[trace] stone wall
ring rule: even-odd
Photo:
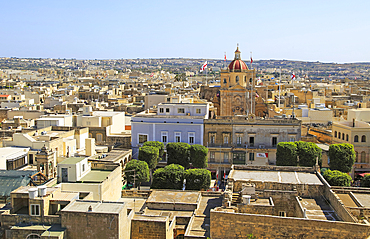
[[[174,219],[171,224],[168,217],[167,216],[166,220],[156,220],[156,217],[149,217],[148,215],[147,219],[141,217],[144,217],[142,216],[141,215],[140,219],[133,218],[131,222],[131,239],[140,239],[144,238],[149,239],[172,239],[173,237],[173,230],[174,226],[176,223],[176,219]],[[163,217],[159,217],[157,218],[161,218]]]
[[[278,217],[274,216],[230,213],[211,210],[210,238],[215,239],[248,238],[249,233],[258,238],[301,238],[334,238],[361,239],[370,236],[370,225],[339,222],[317,220],[313,220],[298,218]]]

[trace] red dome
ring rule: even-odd
[[[233,71],[238,70],[236,71],[241,70],[246,70],[248,69],[246,63],[244,61],[240,60],[234,60],[229,64],[228,68]]]

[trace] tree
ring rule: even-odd
[[[205,148],[207,147],[201,145],[195,144],[196,145],[191,145],[190,150],[190,162],[191,162],[193,167],[198,168],[205,168],[208,166],[207,162],[208,148]]]
[[[352,178],[346,173],[336,170],[333,171],[329,169],[324,172],[323,176],[328,183],[332,186],[351,186],[351,184]]]
[[[175,189],[179,190],[182,189],[183,185],[184,173],[184,167],[180,165],[176,164],[172,164],[168,165],[164,168],[160,168],[155,171],[153,175],[153,182],[151,186],[151,188],[156,189]]]
[[[277,144],[276,161],[276,165],[279,166],[297,166],[297,145],[293,142],[281,142]]]
[[[166,147],[167,151],[168,158],[167,163],[170,164],[177,164],[181,165],[185,168],[188,168],[189,166],[189,157],[190,145],[186,143],[179,142],[177,143],[168,143]]]
[[[356,156],[353,145],[348,143],[344,143],[342,144],[333,144],[329,146],[329,157],[330,159],[329,166],[331,170],[338,170],[343,172],[346,173],[350,172],[352,169],[353,164],[354,166]]]
[[[138,184],[139,186],[141,182],[148,182],[149,180],[149,169],[148,164],[144,161],[142,161],[136,160],[135,159],[130,161],[126,164],[125,171],[124,179],[129,182],[135,182],[133,181],[140,183]],[[135,176],[135,181],[134,179]]]
[[[162,157],[164,153],[164,144],[162,142],[156,141],[148,141],[144,142],[143,146],[150,146],[158,148],[159,152],[159,157]]]
[[[147,163],[150,169],[152,169],[156,167],[158,160],[159,152],[158,148],[150,146],[143,146],[139,148],[139,152],[138,159]]]
[[[361,180],[361,187],[370,187],[370,174],[366,174]]]
[[[204,189],[205,190],[209,188],[210,187],[211,179],[211,173],[209,170],[205,169],[189,169],[184,172],[184,177],[186,180],[186,190],[200,190]]]
[[[321,160],[322,154],[322,150],[316,144],[311,142],[297,141],[295,143],[297,147],[297,155],[299,158],[299,165],[302,166],[311,167],[315,165],[316,163],[316,159],[318,156],[318,162],[320,166],[322,163],[322,158]]]

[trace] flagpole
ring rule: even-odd
[[[251,108],[250,113],[253,114],[253,97],[252,93],[253,87],[254,75],[252,72],[252,79],[250,92],[251,104]],[[250,52],[250,57],[251,61],[250,62],[250,67],[252,71],[252,52]]]

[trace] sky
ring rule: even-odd
[[[303,0],[258,0],[211,1],[175,0],[132,0],[101,1],[91,0],[58,1],[42,0],[0,1],[0,57],[43,58],[112,59],[153,58],[190,58],[223,59],[225,51],[228,59],[233,59],[237,43],[242,53],[242,59],[248,60],[252,51],[253,60],[277,59],[344,63],[351,62],[370,62],[370,1],[354,0],[350,1],[332,0],[311,1]]]

